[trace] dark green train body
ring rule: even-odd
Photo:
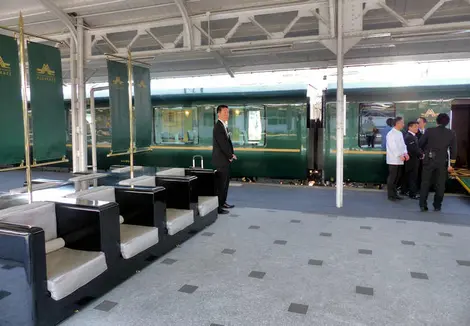
[[[238,159],[232,166],[232,176],[237,177],[245,176],[296,179],[307,179],[307,103],[306,90],[291,89],[287,91],[261,91],[249,92],[239,91],[231,93],[212,93],[161,95],[152,95],[152,104],[154,108],[154,130],[152,152],[135,154],[135,164],[139,165],[163,167],[183,167],[192,165],[194,155],[202,155],[204,159],[204,167],[211,167],[212,129],[216,118],[215,109],[219,104],[227,104],[230,108],[229,129],[232,133],[232,139]],[[128,163],[128,156],[106,157],[110,152],[111,130],[109,115],[109,102],[105,99],[98,99],[96,104],[98,155],[98,169],[106,169],[113,165],[120,165]],[[252,128],[251,125],[258,123],[257,128]],[[91,153],[89,149],[89,162],[91,162]],[[249,120],[255,117],[254,122]]]
[[[427,128],[435,126],[435,119],[439,113],[448,113],[464,99],[470,97],[470,85],[449,85],[447,86],[430,86],[383,88],[358,88],[344,89],[347,100],[346,135],[344,139],[344,181],[375,183],[384,183],[387,175],[386,154],[385,149],[381,147],[381,135],[377,133],[374,149],[368,146],[365,137],[367,132],[362,128],[365,120],[371,116],[380,132],[385,126],[387,117],[402,116],[406,122],[414,120],[420,117],[425,117],[428,122]],[[326,92],[326,103],[324,121],[324,179],[334,181],[336,174],[336,92],[332,90]]]
[[[230,108],[230,119],[229,126],[236,153],[240,159],[232,165],[232,177],[253,177],[293,179],[305,180],[312,175],[312,171],[319,171],[319,177],[326,181],[334,181],[336,174],[336,90],[331,88],[323,93],[322,117],[316,121],[310,120],[310,101],[306,87],[296,86],[289,88],[279,89],[239,88],[213,91],[201,89],[196,92],[160,92],[152,96],[154,133],[152,151],[135,155],[135,164],[160,167],[183,167],[192,165],[193,155],[203,155],[205,167],[211,167],[212,129],[216,118],[215,109],[219,104],[227,104]],[[427,118],[429,127],[434,125],[437,114],[443,112],[449,113],[459,99],[470,98],[470,85],[397,87],[353,87],[344,89],[347,100],[346,131],[344,142],[344,181],[384,184],[387,174],[384,149],[381,145],[382,132],[388,117],[403,116],[407,122],[422,116]],[[122,165],[128,163],[127,156],[106,157],[110,151],[111,131],[109,115],[109,104],[107,98],[98,98],[97,106],[98,168],[107,169],[112,165]],[[371,126],[375,132],[373,138],[373,148],[367,141]]]

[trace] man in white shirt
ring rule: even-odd
[[[386,137],[386,157],[389,168],[389,173],[387,181],[388,199],[393,201],[404,198],[398,195],[397,191],[397,187],[400,181],[403,170],[404,162],[409,160],[407,149],[404,139],[404,135],[401,131],[404,126],[403,118],[397,117],[394,121],[394,126]]]

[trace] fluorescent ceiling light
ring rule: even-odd
[[[263,50],[278,49],[291,49],[293,45],[291,44],[287,44],[285,45],[271,45],[263,46],[251,47],[237,48],[231,49],[231,52],[234,53],[239,53],[257,51]]]

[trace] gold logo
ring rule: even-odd
[[[0,76],[2,75],[7,76],[11,76],[11,68],[9,63],[4,62],[3,58],[0,55]]]
[[[118,75],[112,82],[114,85],[120,85],[124,84],[124,83]]]
[[[147,87],[144,81],[142,79],[138,85],[138,87],[142,88],[146,88]]]
[[[430,117],[434,118],[438,116],[438,114],[433,111],[435,110],[431,109],[429,109],[424,113],[420,115],[423,117],[430,118]]]
[[[0,55],[0,68],[6,69],[10,69],[10,64],[4,62],[3,58]]]
[[[55,71],[51,70],[48,64],[43,64],[42,68],[37,68],[36,70],[39,75],[42,75],[55,76]]]

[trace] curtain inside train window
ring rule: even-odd
[[[262,131],[261,112],[258,110],[250,110],[252,111],[248,111],[248,141],[251,142],[257,142],[261,141],[262,137]]]
[[[237,147],[261,147],[265,146],[266,132],[266,123],[265,110],[264,106],[248,105],[229,105],[230,111],[230,116],[228,125],[228,129],[233,145]]]

